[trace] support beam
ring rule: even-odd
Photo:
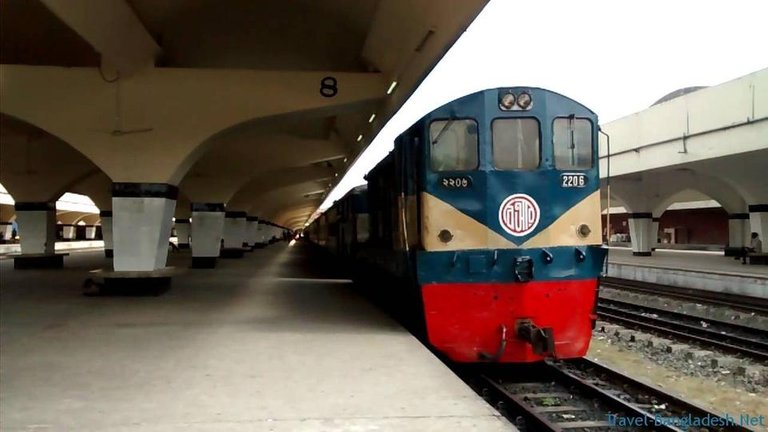
[[[216,146],[218,136],[228,130],[246,125],[250,128],[267,127],[277,120],[297,122],[307,118],[325,118],[357,109],[363,104],[384,98],[382,75],[375,73],[358,73],[323,71],[266,71],[154,68],[119,83],[105,83],[94,68],[59,68],[40,66],[0,65],[0,95],[3,112],[48,131],[74,147],[92,161],[115,182],[149,182],[178,184],[187,172],[206,151]],[[340,92],[333,97],[325,97],[318,92],[321,80],[330,74],[337,78]],[[123,125],[115,125],[115,101],[119,85]],[[137,153],[143,155],[141,164],[125,163],[134,160]],[[117,128],[141,132],[129,133],[112,133]]]
[[[42,3],[85,40],[102,55],[102,62],[119,71],[120,77],[127,77],[144,68],[154,66],[154,61],[161,53],[161,49],[154,40],[125,0],[41,0]]]
[[[259,197],[273,190],[285,188],[308,182],[322,182],[332,179],[332,173],[328,168],[321,166],[317,167],[311,166],[287,170],[273,171],[265,173],[254,178],[239,189],[228,203],[231,207],[244,208],[248,208]],[[318,190],[309,192],[316,192],[321,189],[318,185]]]

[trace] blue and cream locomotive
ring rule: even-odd
[[[455,361],[531,362],[547,357],[568,358],[584,356],[588,348],[594,321],[599,276],[606,254],[601,247],[601,228],[596,115],[584,106],[557,93],[539,88],[516,87],[481,91],[455,100],[429,113],[397,138],[394,150],[367,174],[368,187],[353,190],[307,229],[311,239],[322,239],[322,244],[335,253],[387,270],[419,293],[429,343]]]

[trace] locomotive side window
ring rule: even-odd
[[[437,120],[430,123],[431,170],[436,171],[451,171],[472,170],[478,168],[478,143],[477,124],[474,120],[466,119],[453,119],[449,120]]]
[[[493,163],[496,168],[508,170],[533,170],[539,166],[540,158],[540,144],[539,121],[533,118],[503,118],[492,121],[493,147]]]
[[[581,170],[593,168],[593,159],[592,124],[589,120],[585,119],[570,117],[564,118],[556,118],[553,123],[553,138],[555,167],[558,169],[574,169]]]

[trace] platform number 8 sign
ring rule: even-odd
[[[338,83],[336,78],[331,76],[327,76],[321,80],[320,93],[323,97],[327,97],[328,98],[336,96],[338,92],[338,86],[337,88]]]

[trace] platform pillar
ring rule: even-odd
[[[63,239],[66,240],[75,240],[76,236],[76,229],[74,225],[72,224],[64,224],[62,225],[63,231]]]
[[[55,250],[56,232],[56,217],[55,204],[47,202],[15,202],[16,219],[18,226],[20,241],[21,254],[53,254]]]
[[[176,218],[175,223],[175,227],[178,241],[178,245],[179,249],[190,249],[190,218]]]
[[[224,248],[222,251],[222,258],[241,258],[244,254],[243,244],[245,240],[246,226],[246,220],[247,214],[243,211],[228,211],[225,213],[224,230]]]
[[[12,222],[0,222],[0,238],[5,242],[11,242],[12,240],[13,226]]]
[[[651,250],[654,251],[659,245],[659,231],[660,217],[652,217],[651,238]]]
[[[653,232],[653,218],[651,213],[629,213],[628,218],[631,240],[632,251],[634,256],[652,256],[651,248],[655,240],[655,236]]]
[[[172,218],[178,193],[178,187],[169,184],[157,183],[113,183],[112,212],[112,230],[114,245],[114,256],[113,267],[116,272],[132,271],[141,272],[151,272],[165,268],[168,254],[168,243],[172,226]]]
[[[220,254],[222,237],[224,228],[225,210],[223,203],[192,203],[191,208],[191,222],[190,226],[192,257],[192,268],[215,268],[217,260]]]
[[[729,214],[728,219],[728,247],[733,248],[740,248],[745,245],[745,241],[749,236],[749,213],[735,213],[733,214]]]
[[[14,256],[14,269],[63,268],[63,257],[68,254],[55,254],[56,230],[56,212],[54,203],[46,202],[15,202],[16,220],[18,224],[21,254]]]
[[[113,247],[112,213],[112,211],[100,211],[101,226],[102,238],[104,242],[104,247],[105,257],[112,258],[114,254]]]
[[[259,225],[258,221],[258,217],[252,216],[246,216],[246,235],[245,242],[252,251],[258,241],[258,237],[259,233],[258,229]]]
[[[86,225],[85,230],[85,236],[86,240],[94,240],[96,237],[96,226],[94,225]]]
[[[751,204],[748,206],[749,214],[749,237],[753,231],[758,234],[760,239],[762,242],[762,252],[768,251],[768,204]],[[749,246],[749,239],[747,244]]]

